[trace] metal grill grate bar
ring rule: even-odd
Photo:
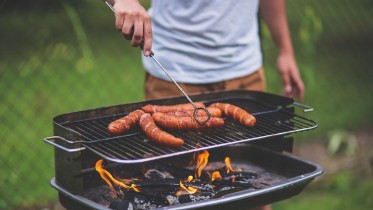
[[[145,135],[138,126],[125,135],[112,137],[107,131],[107,125],[111,122],[122,117],[128,113],[124,113],[119,115],[96,118],[64,123],[63,126],[78,132],[81,136],[82,144],[87,148],[105,158],[112,161],[122,163],[137,163],[182,154],[223,146],[255,140],[274,136],[285,135],[297,132],[313,129],[317,127],[317,123],[309,119],[297,115],[282,108],[270,106],[259,101],[248,99],[228,99],[220,101],[230,103],[238,106],[248,111],[257,117],[257,124],[253,127],[246,127],[230,118],[225,118],[225,125],[221,128],[217,129],[178,131],[168,131],[173,135],[178,137],[184,139],[185,143],[181,148],[171,148],[153,143],[147,139]]]

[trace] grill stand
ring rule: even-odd
[[[68,152],[55,147],[55,178],[52,179],[51,185],[58,190],[61,204],[68,209],[103,209],[103,206],[99,205],[80,196],[87,187],[88,184],[82,173],[93,166],[98,159],[103,159],[98,154],[86,149],[79,151],[83,148],[81,144],[70,144],[58,138],[53,140],[57,145],[74,150],[78,152]],[[304,177],[296,183],[292,183],[291,185],[281,186],[281,190],[267,191],[263,192],[259,195],[251,196],[247,192],[243,195],[239,192],[237,197],[233,196],[230,200],[218,199],[219,207],[226,208],[235,206],[235,209],[239,209],[244,205],[246,210],[252,204],[252,208],[280,200],[288,198],[297,194],[310,182],[317,176],[322,173],[322,168],[316,165],[310,177]],[[185,102],[181,97],[177,98],[161,99],[124,105],[91,110],[59,116],[55,120],[73,121],[78,119],[85,118],[110,115],[112,113],[122,113],[126,110],[131,111],[146,103],[155,104],[172,104]],[[265,103],[272,103],[275,101],[275,106],[279,106],[292,112],[295,110],[291,107],[286,107],[292,104],[293,100],[275,95],[270,95],[252,91],[224,91],[211,94],[191,96],[195,101],[212,100],[234,96],[239,97],[247,97],[262,101]],[[290,135],[279,135],[281,136],[271,137],[251,141],[248,143],[279,152],[285,151],[292,152],[293,144],[293,137]],[[82,136],[73,130],[68,129],[59,123],[54,123],[54,135],[62,137],[74,142],[81,142]],[[204,208],[217,209],[216,205],[212,204],[207,201],[209,205],[204,205],[202,201],[198,203]],[[187,205],[188,208],[199,208],[198,205],[191,206]],[[244,196],[244,202],[241,200]]]

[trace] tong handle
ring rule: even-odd
[[[191,103],[195,110],[193,116],[196,121],[201,125],[205,124],[211,117],[211,115],[207,109],[202,107],[197,107],[190,97],[188,95],[183,89],[171,76],[167,71],[155,57],[153,52],[152,51],[150,57],[153,58],[153,59],[164,72],[172,81],[184,95],[190,103]],[[205,120],[199,120],[197,116],[197,114],[199,110],[203,110],[205,111],[207,115],[207,119]]]

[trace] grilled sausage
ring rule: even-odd
[[[141,115],[144,114],[144,111],[138,109],[119,119],[112,122],[108,125],[108,132],[113,135],[118,135],[127,131],[131,128],[136,124],[138,123]]]
[[[167,115],[175,116],[179,117],[183,117],[194,116],[194,113],[195,109],[190,109],[192,110],[174,111],[170,112],[166,112]],[[211,117],[220,117],[222,116],[222,112],[220,109],[211,107],[206,108],[209,113],[210,113]],[[207,116],[207,113],[203,110],[198,110],[197,115],[198,116]]]
[[[179,147],[183,145],[185,141],[172,135],[164,131],[157,127],[152,116],[148,113],[144,113],[140,118],[140,126],[143,131],[150,140],[156,143],[168,146],[175,147]]]
[[[142,107],[142,110],[147,113],[163,112],[167,112],[178,111],[194,109],[193,105],[190,103],[185,103],[187,104],[169,105],[155,105],[149,104],[145,106]],[[195,102],[195,105],[198,107],[204,108],[205,106],[203,103],[199,102]]]
[[[214,107],[219,109],[226,115],[230,117],[232,117],[237,121],[246,126],[254,126],[256,123],[256,118],[252,115],[250,114],[246,111],[239,107],[235,106],[231,104],[225,103],[214,103],[209,106],[210,107]]]
[[[216,127],[220,127],[224,125],[224,121],[222,118],[212,117],[205,123],[201,125],[197,122],[193,116],[181,117],[174,116],[168,115],[165,113],[159,112],[157,112],[152,115],[156,124],[163,128],[172,129],[182,130],[191,129],[199,129]],[[205,121],[207,118],[207,116],[201,116],[197,119],[201,122]]]

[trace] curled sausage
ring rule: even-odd
[[[157,127],[152,116],[148,113],[144,113],[140,118],[140,126],[143,131],[150,140],[156,143],[168,146],[175,147],[179,147],[183,145],[184,144],[184,140],[176,137],[164,131]]]
[[[139,122],[140,118],[141,115],[144,114],[144,111],[138,109],[119,119],[112,122],[108,125],[108,132],[113,135],[118,135],[127,131],[130,129]]]
[[[142,110],[147,113],[164,112],[171,112],[176,111],[189,110],[194,109],[193,105],[190,103],[185,103],[187,104],[169,105],[155,105],[149,104],[145,106],[142,107]],[[195,105],[200,108],[204,108],[206,106],[202,103],[200,102],[195,102]]]
[[[256,123],[256,118],[252,115],[250,114],[246,111],[241,108],[231,104],[225,103],[214,103],[209,106],[210,107],[214,107],[219,109],[226,115],[233,118],[237,121],[246,126],[254,126]]]
[[[222,118],[212,117],[205,123],[201,125],[197,122],[193,116],[181,117],[174,116],[168,115],[165,113],[159,112],[157,112],[152,115],[156,124],[163,128],[180,130],[193,129],[213,128],[220,127],[224,125],[224,121]],[[200,122],[204,122],[207,118],[207,116],[199,116],[201,117],[197,117]]]
[[[194,116],[194,113],[195,109],[193,109],[189,110],[175,111],[170,112],[166,112],[166,114],[173,116],[182,117]],[[211,107],[208,107],[207,110],[211,115],[211,117],[220,117],[222,116],[222,112],[220,109]],[[207,115],[206,111],[200,109],[200,110],[197,111],[197,116],[207,116]]]

